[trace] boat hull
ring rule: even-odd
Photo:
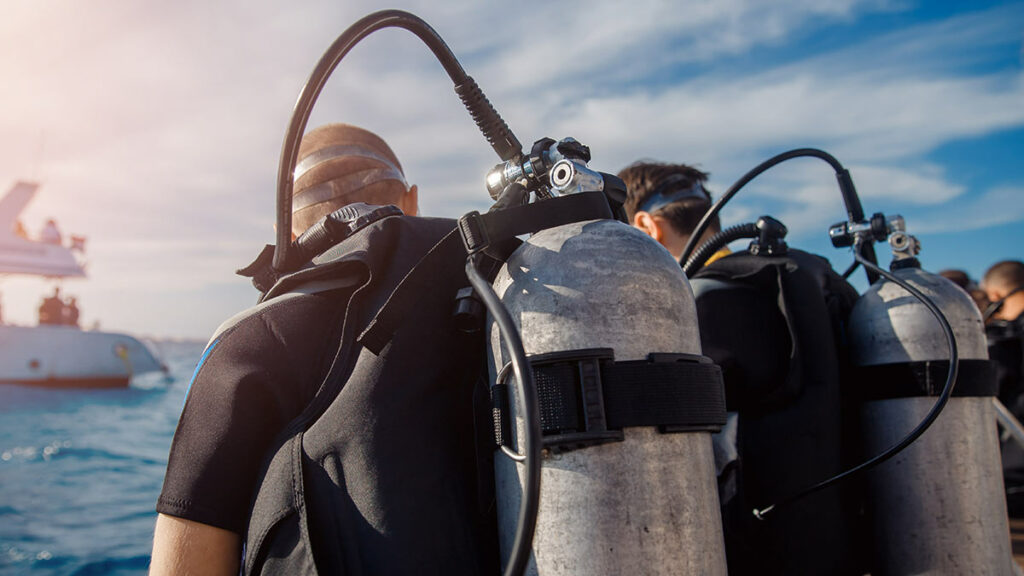
[[[110,388],[127,387],[133,376],[166,369],[142,342],[125,334],[81,330],[73,327],[61,326],[45,326],[27,327],[2,325],[0,329],[0,383],[55,388]]]

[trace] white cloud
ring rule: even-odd
[[[987,191],[952,209],[942,208],[930,210],[913,226],[912,233],[946,233],[992,227],[1024,220],[1024,187],[1000,186]]]
[[[864,14],[904,9],[898,4],[869,0],[762,2],[730,0],[722,2],[633,2],[627,11],[620,4],[546,3],[519,10],[483,3],[403,2],[438,29],[528,148],[535,138],[573,136],[592,146],[595,169],[613,172],[639,157],[697,162],[711,172],[716,191],[771,154],[792,146],[823,146],[851,166],[864,198],[881,201],[896,197],[909,206],[962,201],[970,192],[920,156],[945,142],[1024,124],[1024,83],[1019,69],[964,75],[967,66],[1010,41],[1018,51],[1020,6],[1006,7],[866,39],[833,53],[806,56],[765,70],[720,72],[716,64],[740,56],[757,63],[755,51],[783,47],[808,30],[854,26]],[[55,214],[67,231],[89,234],[93,275],[82,307],[117,327],[150,332],[165,324],[173,334],[214,323],[213,319],[187,325],[180,318],[211,311],[170,314],[165,307],[126,310],[124,291],[161,292],[237,294],[232,272],[271,240],[278,152],[296,94],[324,50],[347,25],[376,8],[369,3],[320,0],[286,5],[274,2],[113,3],[102,10],[82,2],[14,3],[0,22],[0,76],[6,79],[0,99],[0,181],[36,175],[45,181],[39,198],[26,215],[28,225]],[[482,177],[497,160],[466,115],[440,67],[422,44],[405,31],[389,30],[373,35],[355,48],[326,87],[310,125],[341,119],[370,127],[391,142],[420,190],[424,213],[454,216],[489,204]],[[843,217],[830,172],[809,162],[780,168],[737,201],[726,219],[777,213],[798,235]]]

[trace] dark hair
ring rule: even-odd
[[[987,288],[994,285],[1008,290],[1012,290],[1024,287],[1024,263],[1017,260],[1005,260],[992,265],[985,274],[983,278],[983,282]]]
[[[628,218],[630,222],[643,205],[649,201],[655,194],[667,195],[699,185],[704,194],[704,198],[689,196],[654,210],[654,214],[664,217],[679,234],[690,235],[711,205],[711,194],[703,187],[708,177],[707,173],[688,165],[638,161],[621,170],[618,175],[625,182],[628,191],[624,206]],[[713,233],[720,230],[720,222],[717,215],[710,222],[708,230]],[[670,189],[664,190],[660,189],[669,179],[673,180]]]
[[[971,289],[971,285],[972,283],[968,275],[965,271],[958,269],[946,269],[937,273],[941,276],[949,280],[965,290]]]

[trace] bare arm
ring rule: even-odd
[[[152,559],[149,576],[179,575],[184,576],[234,576],[238,574],[241,550],[241,540],[238,534],[224,529],[193,521],[166,515],[159,513],[155,529]]]

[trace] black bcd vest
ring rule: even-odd
[[[852,451],[851,410],[844,410],[843,381],[849,369],[845,356],[845,324],[858,293],[832,269],[824,258],[793,249],[783,256],[761,256],[743,252],[724,257],[699,270],[692,279],[704,353],[722,367],[729,411],[738,413],[737,458],[733,463],[730,488],[721,495],[730,575],[862,574],[856,567],[857,502],[856,486],[838,486],[782,507],[763,521],[756,520],[751,512],[842,471],[856,456]]]
[[[246,537],[243,574],[339,574],[355,576],[414,574],[477,574],[498,572],[493,496],[493,478],[489,402],[484,379],[484,342],[481,332],[468,333],[458,330],[453,315],[457,291],[469,285],[463,270],[466,253],[453,220],[390,216],[363,228],[297,272],[277,280],[264,299],[318,284],[350,286],[338,303],[346,309],[336,340],[321,343],[337,352],[314,400],[281,434],[267,458],[257,485]],[[408,274],[421,264],[430,274]]]

